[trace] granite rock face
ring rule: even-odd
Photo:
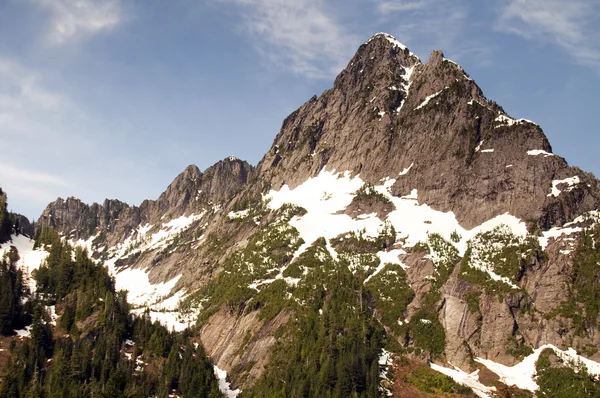
[[[544,231],[573,222],[576,218],[600,207],[600,185],[594,176],[568,164],[554,153],[541,128],[533,122],[511,118],[497,103],[489,100],[461,67],[434,50],[426,64],[389,35],[378,34],[362,45],[330,89],[308,101],[286,118],[273,143],[255,169],[247,163],[230,157],[202,172],[193,165],[180,174],[157,200],[146,200],[139,206],[130,206],[115,199],[89,206],[76,199],[59,199],[49,205],[38,221],[55,228],[73,240],[95,238],[94,247],[114,247],[137,235],[140,227],[148,225],[153,233],[172,220],[193,215],[197,217],[168,247],[119,258],[116,266],[148,269],[151,283],[163,282],[182,274],[175,288],[191,292],[217,277],[232,251],[244,248],[260,228],[260,217],[240,224],[231,219],[259,202],[269,189],[294,188],[324,170],[350,173],[375,186],[385,179],[393,179],[392,194],[399,197],[418,190],[418,202],[439,211],[453,212],[461,226],[469,230],[505,212],[526,222],[531,231]],[[475,288],[460,278],[461,263],[457,263],[441,289],[436,308],[446,334],[445,360],[468,370],[477,356],[512,365],[518,360],[505,349],[508,341],[535,347],[548,343],[561,347],[600,345],[598,332],[582,336],[565,327],[567,320],[549,316],[567,293],[571,269],[573,236],[552,238],[545,249],[546,259],[530,263],[514,292],[502,296],[481,292],[476,309],[467,302]],[[255,313],[236,313],[222,310],[211,316],[200,331],[203,345],[220,367],[232,373],[233,383],[243,389],[251,385],[263,371],[277,331],[293,314],[283,311],[270,322],[259,320]],[[404,315],[409,319],[422,307],[424,297],[431,288],[435,265],[423,253],[410,252],[402,258],[415,298]],[[383,219],[394,209],[392,203],[352,202],[344,212],[354,219],[366,211]]]
[[[524,220],[535,220],[545,229],[571,221],[579,214],[597,208],[600,201],[597,182],[594,177],[568,165],[563,159],[552,154],[551,146],[540,127],[533,122],[512,119],[495,103],[486,99],[477,84],[456,64],[444,58],[442,52],[434,51],[427,63],[423,63],[406,49],[394,44],[387,35],[377,35],[360,47],[356,55],[336,79],[333,88],[310,100],[286,119],[271,148],[257,167],[257,174],[277,190],[283,183],[293,187],[324,168],[340,171],[350,170],[368,182],[375,184],[385,177],[398,178],[392,190],[398,196],[409,194],[413,188],[419,191],[419,201],[442,211],[453,211],[463,226],[471,228],[493,217],[507,212]],[[567,196],[548,197],[553,181],[579,175],[581,184]]]

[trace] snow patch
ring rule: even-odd
[[[227,217],[232,220],[238,219],[242,219],[246,218],[249,214],[249,209],[244,209],[246,210],[241,210],[236,212],[232,211],[227,214]],[[313,155],[311,156],[314,156],[314,152]]]
[[[557,197],[563,192],[557,187],[560,185],[567,184],[568,186],[564,192],[569,192],[575,188],[575,186],[581,182],[579,176],[575,176],[561,180],[553,180],[552,185],[551,192],[546,196],[551,197]]]
[[[532,124],[537,126],[537,124],[529,120],[521,118],[522,119],[515,119],[508,116],[509,115],[499,114],[495,119],[496,122],[500,123],[500,125],[494,127],[496,128],[503,127],[505,126],[510,127],[514,125],[525,124],[525,123]]]
[[[396,114],[400,112],[405,102],[408,97],[410,88],[412,84],[411,78],[415,69],[415,66],[413,66],[409,68],[404,68],[405,72],[405,74],[404,79],[405,79],[407,83],[406,84],[402,84],[402,89],[404,89],[405,93],[405,95],[396,111]]]
[[[0,248],[0,259],[9,251],[11,246],[15,246],[18,252],[20,258],[17,264],[29,281],[29,287],[32,292],[34,292],[36,288],[36,283],[34,279],[31,275],[34,270],[40,267],[45,261],[49,253],[42,248],[34,249],[34,241],[25,235],[13,235],[10,241],[3,244]]]
[[[449,240],[451,235],[455,230],[461,237],[461,241],[455,244],[460,254],[464,255],[467,241],[479,233],[493,229],[498,226],[505,225],[516,235],[524,237],[527,233],[526,224],[519,219],[507,213],[496,217],[470,230],[464,229],[458,222],[453,212],[443,212],[435,210],[425,204],[418,204],[418,191],[414,188],[410,194],[402,197],[393,196],[390,191],[396,180],[388,178],[380,185],[374,187],[375,191],[386,197],[394,206],[394,210],[389,213],[386,220],[382,221],[373,214],[355,220],[343,212],[352,201],[358,189],[365,184],[359,176],[350,177],[350,172],[338,173],[334,171],[327,171],[325,167],[317,176],[310,178],[292,190],[286,184],[278,191],[272,190],[264,197],[271,209],[275,210],[288,203],[303,207],[307,211],[306,215],[293,217],[290,221],[290,225],[296,228],[304,242],[295,254],[296,257],[305,250],[320,236],[328,240],[352,231],[363,231],[364,237],[376,237],[384,226],[384,222],[388,221],[394,226],[399,240],[405,240],[405,247],[412,247],[418,242],[427,240],[428,234],[437,233]]]
[[[385,382],[390,382],[387,376],[388,369],[393,366],[392,354],[384,349],[382,351],[379,357],[378,361],[380,372],[379,376],[382,382],[387,381]],[[386,388],[380,382],[380,389],[385,395],[389,397],[393,396],[392,392]]]
[[[406,175],[411,169],[413,167],[414,163],[411,163],[411,165],[400,172],[399,175],[400,176]]]
[[[145,306],[153,304],[160,301],[164,297],[168,296],[181,277],[181,274],[170,280],[162,283],[154,284],[150,283],[147,269],[125,269],[115,274],[116,286],[117,290],[128,290],[128,302],[135,306]]]
[[[408,49],[406,46],[399,41],[393,36],[387,33],[381,32],[379,32],[372,36],[365,44],[369,43],[375,39],[382,37],[384,38],[394,46],[399,48],[403,51]],[[416,57],[416,55],[409,51],[410,56],[415,57]]]
[[[457,383],[471,388],[476,395],[481,398],[491,398],[495,396],[496,388],[494,387],[488,387],[479,382],[479,375],[478,377],[479,370],[477,370],[472,373],[467,373],[456,367],[453,369],[447,368],[433,363],[429,363],[431,368],[453,379]]]
[[[479,152],[484,142],[484,140],[480,141],[476,148],[475,147],[475,152]]]
[[[600,363],[588,359],[578,355],[574,349],[570,348],[565,351],[561,350],[550,344],[546,344],[536,349],[533,353],[526,357],[519,363],[513,366],[506,366],[487,359],[475,358],[475,361],[482,364],[500,377],[500,381],[509,386],[515,386],[519,388],[531,391],[535,391],[539,388],[535,380],[536,371],[535,364],[543,350],[550,348],[562,359],[566,362],[582,363],[586,366],[589,373],[597,377],[600,375]]]
[[[25,329],[17,330],[15,330],[17,337],[22,338],[30,338],[31,336],[31,326],[26,326]]]
[[[380,263],[373,273],[367,277],[364,281],[365,284],[373,277],[383,270],[387,264],[399,264],[402,268],[406,269],[408,267],[399,260],[399,256],[402,254],[406,254],[405,250],[399,249],[394,249],[388,252],[382,251],[376,253],[380,260]]]
[[[424,107],[433,99],[439,95],[444,91],[442,90],[438,92],[428,96],[429,97],[426,97],[420,105],[415,108],[415,111]],[[445,89],[449,88],[447,87],[443,88]]]
[[[527,154],[531,156],[535,156],[542,155],[545,157],[552,156],[556,156],[553,154],[540,149],[533,149],[535,150],[531,150],[527,151]]]
[[[240,392],[240,389],[231,390],[229,381],[227,383],[227,372],[221,369],[214,365],[214,373],[218,380],[219,384],[219,390],[228,398],[236,398]]]

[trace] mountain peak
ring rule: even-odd
[[[379,39],[385,39],[395,47],[399,47],[402,50],[408,50],[408,47],[406,46],[395,38],[395,37],[390,34],[384,32],[380,32],[375,34],[369,39],[365,44],[368,44],[373,41]]]

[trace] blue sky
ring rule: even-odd
[[[552,143],[555,152],[585,170],[600,176],[600,136],[598,126],[600,79],[600,6],[599,0],[362,0],[166,0],[0,0],[0,186],[8,192],[10,208],[36,219],[48,202],[58,197],[76,196],[89,203],[109,197],[138,205],[144,198],[156,198],[177,174],[191,163],[203,169],[232,154],[256,164],[271,144],[285,117],[312,96],[330,87],[336,74],[344,67],[361,43],[380,30],[394,35],[425,61],[433,49],[442,49],[447,57],[457,62],[478,82],[487,97],[500,103],[513,117],[530,119],[541,125]]]

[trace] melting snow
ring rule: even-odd
[[[482,142],[481,140],[475,149],[475,152],[479,152],[481,148],[481,147],[483,144],[484,140],[482,140]]]
[[[380,37],[383,37],[388,41],[395,47],[399,47],[403,51],[407,49],[407,47],[399,41],[393,36],[389,34],[383,32],[379,32],[372,36],[365,44],[367,44],[373,40]],[[408,53],[412,56],[416,55],[411,52]]]
[[[226,379],[227,377],[227,372],[221,369],[214,365],[214,371],[215,375],[218,379],[219,383],[219,388],[222,393],[226,395],[227,398],[236,398],[240,392],[240,389],[232,390],[231,391],[230,384]]]
[[[149,282],[147,270],[135,269],[125,269],[115,274],[116,284],[117,290],[128,290],[128,301],[135,306],[143,306],[153,304],[159,301],[164,297],[168,296],[180,278],[181,274],[170,280],[159,284],[153,284]]]
[[[8,252],[11,246],[16,246],[20,258],[17,265],[29,278],[29,285],[31,292],[35,291],[36,285],[35,280],[31,276],[32,271],[38,268],[45,260],[49,253],[40,248],[33,250],[34,243],[35,242],[25,235],[13,235],[10,242],[3,243],[0,249],[0,258],[7,252]]]
[[[243,219],[247,217],[249,213],[249,209],[244,209],[246,210],[243,210],[235,212],[232,211],[228,213],[227,217],[232,220],[237,219]],[[314,151],[313,154],[310,156],[314,156]]]
[[[529,150],[527,153],[528,155],[533,156],[543,155],[545,157],[552,156],[556,156],[553,154],[540,149],[536,149],[534,150]]]
[[[517,124],[522,124],[527,123],[532,124],[537,126],[537,124],[529,120],[521,118],[521,119],[516,120],[506,115],[500,114],[494,120],[502,125],[496,126],[494,127],[497,128],[505,126],[511,127],[510,126]]]
[[[400,266],[405,269],[408,267],[399,260],[399,255],[407,253],[401,249],[394,249],[388,252],[384,251],[377,252],[377,255],[380,260],[379,266],[375,269],[373,273],[367,277],[364,281],[365,284],[373,277],[383,270],[388,263],[401,265]]]
[[[489,107],[476,100],[472,99],[467,104],[472,106],[476,103],[481,106],[491,111],[493,110]]]
[[[431,368],[450,377],[459,384],[470,387],[477,396],[481,398],[491,398],[497,389],[494,387],[488,387],[479,382],[478,369],[472,373],[467,373],[456,367],[453,369],[447,368],[433,363],[429,363]]]
[[[269,206],[276,210],[286,203],[295,204],[307,210],[306,215],[293,217],[290,224],[298,230],[305,243],[299,248],[295,255],[299,255],[319,237],[323,237],[329,240],[339,235],[353,231],[363,231],[366,237],[377,237],[385,223],[373,214],[356,220],[341,212],[351,203],[355,193],[365,183],[357,176],[351,178],[349,172],[339,173],[328,171],[324,168],[316,177],[311,178],[292,190],[285,184],[280,191],[271,190],[264,198],[269,200]],[[425,241],[430,233],[438,233],[449,240],[452,232],[456,231],[462,238],[456,246],[462,256],[466,248],[466,242],[480,232],[490,230],[500,225],[505,225],[516,235],[524,237],[527,233],[526,224],[519,219],[507,213],[496,217],[471,230],[465,230],[458,222],[453,212],[443,212],[435,210],[425,204],[418,204],[418,191],[414,188],[410,194],[399,198],[391,195],[390,190],[396,179],[388,179],[374,189],[393,203],[395,209],[387,215],[387,219],[394,227],[399,239],[406,239],[405,244],[408,248],[420,241]]]
[[[399,175],[400,176],[406,175],[411,169],[413,167],[414,163],[411,163],[411,165],[400,172]]]
[[[413,66],[409,68],[404,68],[405,72],[405,74],[404,78],[407,82],[406,84],[402,84],[402,88],[404,89],[405,93],[405,95],[396,111],[396,114],[400,112],[408,96],[410,88],[412,84],[411,78],[415,68],[415,66]]]
[[[379,378],[380,376],[381,381],[389,381],[387,374],[389,367],[393,366],[392,354],[384,349],[382,351],[379,357],[378,362],[380,369],[380,373]],[[393,396],[392,392],[386,388],[380,385],[380,391],[384,392],[386,396]]]
[[[17,330],[15,330],[15,334],[16,333],[18,337],[23,338],[27,338],[31,337],[31,326],[26,326],[25,329]]]
[[[576,219],[569,223],[567,223],[561,227],[555,227],[543,232],[541,237],[539,237],[540,246],[544,249],[547,247],[550,238],[557,238],[564,235],[569,235],[581,232],[582,228],[576,225],[583,223],[586,219],[591,218],[597,221],[600,221],[600,213],[597,211],[590,211],[581,216],[577,217]]]
[[[421,108],[426,106],[432,99],[436,97],[444,91],[442,90],[438,92],[428,96],[429,97],[426,97],[420,105],[415,108],[415,110],[417,110]],[[449,87],[445,87],[445,89],[447,88]]]
[[[463,72],[463,75],[465,79],[473,81],[472,80],[472,79],[466,75],[466,74],[461,66],[457,63],[449,59],[445,58],[443,58],[443,62],[444,61],[448,62],[456,66],[459,70]]]
[[[551,197],[558,197],[561,193],[562,191],[557,187],[560,185],[564,184],[568,184],[568,189],[567,187],[566,192],[569,192],[576,187],[573,187],[581,182],[579,177],[577,176],[573,176],[575,177],[568,178],[561,180],[556,180],[552,181],[552,185],[551,192],[546,196]]]
[[[501,381],[508,386],[515,386],[521,389],[525,389],[533,392],[537,390],[538,386],[534,379],[536,374],[535,363],[538,359],[541,352],[545,349],[549,348],[555,351],[556,354],[566,362],[583,363],[587,368],[589,373],[597,377],[600,375],[600,363],[588,359],[578,355],[574,349],[570,348],[565,351],[561,350],[549,343],[538,348],[530,355],[526,357],[519,363],[510,367],[485,359],[475,357],[475,361],[480,363],[499,376]]]
[[[148,236],[148,232],[153,228],[153,225],[147,224],[138,226],[137,230],[123,242],[108,250],[109,259],[106,264],[111,272],[116,274],[115,263],[118,259],[127,257],[135,253],[158,249],[164,249],[181,233],[189,228],[193,222],[202,218],[206,212],[204,211],[198,215],[182,216],[162,224],[162,228],[150,236]]]

